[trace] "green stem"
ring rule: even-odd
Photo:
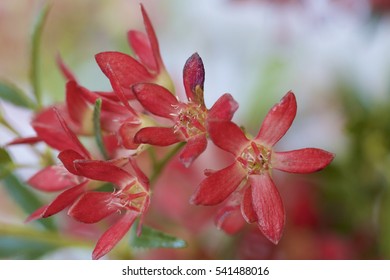
[[[157,164],[157,160],[156,153],[154,147],[155,146],[149,146],[147,149],[149,156],[150,159],[152,163],[153,169]]]
[[[185,144],[185,142],[180,142],[182,143],[177,144],[173,149],[166,154],[164,158],[157,162],[153,167],[153,172],[150,178],[150,184],[152,185],[157,179],[165,167],[168,162],[176,155]]]
[[[41,88],[40,65],[40,54],[41,38],[43,29],[49,10],[49,5],[46,5],[40,12],[37,18],[32,34],[31,51],[31,81],[33,89],[33,93],[35,97],[37,102],[38,108],[42,107],[42,95]]]
[[[73,238],[53,232],[49,231],[39,230],[29,227],[12,225],[0,223],[0,236],[20,237],[26,240],[34,241],[56,246],[61,247],[71,246],[84,247],[90,248],[94,244],[84,239]]]
[[[101,128],[100,119],[101,112],[102,100],[101,98],[100,98],[96,100],[93,112],[93,124],[94,130],[95,140],[102,156],[103,156],[103,158],[107,160],[109,157],[104,144]]]
[[[0,115],[0,124],[1,124],[6,128],[16,135],[17,137],[21,137],[20,133],[16,130]]]

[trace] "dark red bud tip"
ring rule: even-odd
[[[203,105],[203,91],[204,87],[205,73],[204,66],[202,60],[198,54],[199,53],[194,53],[186,62],[183,71],[183,81],[186,93],[188,99],[196,102]]]
[[[185,64],[183,72],[185,86],[189,86],[191,91],[195,91],[196,86],[200,86],[203,91],[204,86],[205,74],[204,66],[201,57],[197,54],[199,53],[195,53],[189,58],[188,58]]]

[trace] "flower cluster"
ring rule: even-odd
[[[156,146],[168,146],[180,143],[179,161],[187,168],[205,151],[209,140],[222,149],[234,155],[234,162],[220,171],[205,170],[206,178],[201,182],[190,200],[195,205],[222,205],[216,217],[217,226],[232,233],[242,225],[244,220],[249,223],[256,223],[261,232],[276,245],[281,238],[285,222],[285,214],[281,198],[272,179],[272,169],[295,173],[310,173],[323,169],[333,160],[333,154],[319,149],[309,148],[285,152],[275,152],[274,146],[288,130],[295,118],[297,107],[295,95],[290,91],[268,113],[256,137],[251,137],[231,120],[239,105],[230,94],[224,94],[211,107],[207,108],[204,99],[204,87],[205,73],[202,60],[196,52],[186,60],[183,71],[183,83],[186,100],[181,100],[175,95],[173,83],[163,63],[156,34],[145,9],[141,7],[146,33],[132,30],[128,34],[128,42],[135,53],[134,57],[123,53],[113,51],[96,54],[96,62],[111,84],[113,92],[93,92],[81,86],[71,71],[59,58],[59,67],[67,80],[65,103],[41,110],[34,118],[31,124],[37,134],[32,137],[15,139],[11,144],[32,144],[43,142],[58,152],[59,163],[44,167],[28,180],[29,186],[45,192],[60,192],[51,202],[38,209],[28,217],[28,221],[52,216],[66,209],[69,216],[79,222],[91,224],[115,215],[119,216],[99,239],[93,252],[93,258],[98,259],[108,253],[124,236],[137,219],[139,219],[137,234],[142,234],[142,221],[150,205],[151,197],[151,177],[157,174],[145,174],[138,165],[140,155]],[[89,149],[81,140],[95,137],[100,150]],[[236,214],[241,212],[243,218]]]

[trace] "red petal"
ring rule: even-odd
[[[71,173],[76,175],[80,175],[79,171],[75,169],[74,162],[76,160],[86,159],[83,156],[76,152],[72,150],[66,150],[59,153],[58,157],[63,164],[66,169]]]
[[[151,50],[152,50],[155,61],[156,68],[157,72],[160,72],[164,67],[161,56],[160,52],[159,45],[154,29],[150,20],[142,4],[141,5],[141,10],[144,22],[146,32],[148,36],[150,44]]]
[[[217,122],[210,122],[208,127],[208,131],[211,139],[214,143],[216,145],[222,149],[231,153],[234,155],[238,156],[245,147],[245,146],[249,145],[249,141],[246,137],[242,130],[234,123],[229,121],[219,121]]]
[[[136,133],[140,130],[141,124],[137,124],[125,122],[126,123],[123,123],[119,129],[119,134],[122,141],[122,145],[127,149],[136,149],[139,145],[139,143],[135,143],[134,141],[134,137]]]
[[[32,125],[37,134],[40,139],[53,148],[59,150],[74,149],[78,149],[73,140],[63,128],[59,119],[57,115],[56,111],[61,111],[61,115],[62,114],[67,117],[67,112],[65,106],[58,108],[51,107],[44,110],[37,115],[32,122]],[[66,119],[69,121],[71,119]]]
[[[105,67],[105,73],[108,78],[109,78],[111,85],[114,90],[115,94],[117,94],[118,98],[129,111],[132,116],[137,116],[137,114],[134,110],[129,104],[128,99],[127,99],[124,91],[120,83],[118,76],[114,71],[109,63]]]
[[[136,160],[132,157],[129,158],[129,163],[130,163],[133,169],[138,180],[139,181],[144,185],[144,188],[147,192],[149,189],[149,180],[148,178],[139,167],[137,164]]]
[[[103,98],[108,99],[115,102],[120,101],[118,98],[118,96],[112,91],[95,91],[94,93]],[[126,91],[125,94],[127,100],[133,100],[134,98],[134,96],[131,91]]]
[[[76,160],[74,164],[76,169],[82,175],[88,178],[95,180],[101,181],[110,182],[120,187],[120,188],[124,188],[129,185],[135,180],[133,176],[120,167],[116,166],[112,163],[103,161],[95,160]]]
[[[89,103],[94,104],[95,104],[97,99],[101,98],[102,100],[102,115],[104,111],[114,112],[118,114],[128,115],[129,111],[122,105],[108,98],[103,95],[99,95],[98,93],[89,91],[89,90],[83,87],[81,87],[81,91],[83,95],[83,96]],[[126,99],[129,99],[128,95],[126,95]]]
[[[241,205],[241,211],[242,215],[246,221],[248,223],[252,223],[257,221],[257,215],[253,207],[252,200],[252,192],[251,187],[247,187],[244,192]]]
[[[242,217],[239,210],[239,207],[235,206],[227,206],[219,210],[216,216],[215,220],[216,226],[220,229],[221,229],[228,234],[234,234],[236,233],[244,226],[245,222]]]
[[[182,142],[184,139],[174,132],[173,128],[157,127],[147,127],[142,129],[135,135],[134,140],[135,143],[145,143],[158,146],[166,146],[171,145],[175,143]]]
[[[85,157],[86,158],[90,158],[90,157],[89,153],[81,143],[77,137],[73,132],[68,126],[65,121],[62,117],[59,112],[55,107],[54,110],[61,125],[63,129],[63,130],[67,136],[67,138],[71,141],[72,145],[72,146],[69,148],[74,150]]]
[[[82,95],[82,91],[78,84],[73,80],[70,80],[66,85],[66,102],[69,115],[72,120],[73,121],[80,126],[82,126],[85,116],[88,111],[90,111],[89,107]]]
[[[117,211],[120,207],[112,203],[111,202],[113,198],[113,193],[107,192],[87,192],[80,197],[70,208],[67,214],[72,217],[78,221],[85,223],[96,223]]]
[[[175,96],[165,88],[156,84],[145,83],[141,84],[138,84],[133,87],[133,91],[137,99],[147,111],[151,112],[155,115],[171,119],[173,118],[171,114],[175,114],[177,111],[176,107],[179,103]]]
[[[263,122],[258,134],[255,139],[261,141],[262,143],[271,147],[279,141],[285,134],[290,127],[295,117],[297,109],[297,105],[295,95],[290,91],[283,97],[281,101],[274,106],[268,113]]]
[[[205,73],[204,66],[202,60],[198,54],[194,53],[186,62],[183,71],[183,80],[186,94],[189,101],[193,101],[204,106],[204,98],[203,93],[204,87]]]
[[[60,191],[75,185],[77,181],[77,177],[70,173],[64,168],[61,166],[50,166],[41,170],[29,179],[27,183],[36,189],[43,191],[49,192],[53,192]]]
[[[109,68],[106,66],[109,66],[115,74],[121,86],[126,89],[130,89],[132,85],[136,83],[152,81],[154,80],[154,76],[151,75],[145,67],[132,57],[126,54],[118,52],[103,52],[96,55],[95,58],[99,66],[104,74],[108,77],[110,77]]]
[[[58,67],[59,67],[64,77],[69,81],[76,81],[76,79],[74,75],[71,71],[65,64],[62,59],[60,55],[58,54],[56,59]]]
[[[146,34],[143,33],[138,31],[137,31],[132,30],[128,32],[128,40],[133,50],[139,59],[146,67],[152,71],[157,72],[157,68],[156,63],[150,44],[149,39]]]
[[[262,232],[269,240],[275,244],[277,244],[281,238],[285,222],[285,214],[282,201],[278,191],[268,173],[265,173],[261,175],[253,175],[249,176],[252,192],[252,199],[253,207],[257,215],[258,226]]]
[[[321,170],[331,163],[330,162],[334,159],[334,154],[328,152],[320,149],[314,148],[306,148],[304,149],[296,150],[284,152],[274,152],[272,155],[272,159],[271,163],[273,168],[287,172],[294,173],[310,173],[315,172]]]
[[[102,257],[112,250],[114,246],[118,243],[129,230],[132,225],[137,217],[139,213],[134,211],[128,211],[121,219],[112,226],[100,237],[92,254],[92,258],[96,260]]]
[[[36,210],[30,215],[27,217],[25,221],[26,223],[29,222],[42,218],[42,217],[48,206],[49,205],[45,205],[41,207]]]
[[[61,211],[72,204],[85,190],[87,185],[88,180],[87,180],[82,183],[65,191],[60,194],[47,206],[46,210],[41,217],[46,218],[55,214]]]
[[[103,138],[104,146],[105,146],[108,153],[109,158],[111,158],[115,157],[116,152],[120,146],[120,144],[116,135],[112,133],[113,134],[108,134],[103,136]]]
[[[7,146],[11,145],[28,144],[34,144],[39,142],[42,141],[39,137],[35,136],[31,137],[17,138],[6,144]]]
[[[185,146],[183,150],[180,154],[179,158],[183,165],[188,168],[197,157],[206,149],[207,145],[207,139],[205,134],[200,134],[200,135],[193,137],[190,138]]]
[[[219,98],[209,111],[208,116],[208,120],[223,120],[230,121],[232,118],[239,105],[238,104],[230,94],[224,94]]]
[[[227,167],[214,173],[213,173],[202,181],[195,192],[191,198],[191,203],[198,205],[198,204],[205,205],[215,205],[225,200],[240,184],[245,177],[246,173],[244,171],[241,167],[239,163],[235,163]]]

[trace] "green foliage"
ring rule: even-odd
[[[183,240],[160,231],[143,225],[142,233],[138,238],[133,230],[130,241],[132,247],[139,248],[182,248],[187,247],[187,243]]]
[[[53,244],[47,244],[43,242],[36,242],[22,238],[18,237],[7,236],[5,237],[0,237],[0,259],[37,259],[56,248]]]
[[[31,214],[40,207],[44,205],[37,196],[23,183],[21,181],[16,175],[10,173],[3,178],[4,186],[8,192],[15,201],[27,214]],[[52,230],[56,229],[52,221],[50,218],[48,219],[39,220],[37,221],[47,229]]]
[[[348,138],[348,144],[345,149],[328,168],[321,173],[322,192],[321,197],[329,225],[352,238],[359,234],[369,235],[372,241],[370,252],[367,257],[376,258],[380,255],[390,258],[390,218],[389,198],[390,188],[390,100],[382,100],[378,102],[364,99],[364,94],[350,85],[342,85],[336,92],[341,101],[342,110],[345,115],[345,131]]]
[[[0,179],[4,178],[6,176],[11,173],[14,168],[14,165],[11,158],[5,149],[1,148],[0,149]]]
[[[39,106],[41,106],[42,100],[41,84],[40,69],[40,53],[41,39],[43,30],[49,11],[49,5],[47,5],[42,9],[41,9],[39,14],[38,14],[36,22],[33,28],[31,40],[31,63],[30,67],[31,67],[30,77],[34,95]]]
[[[0,99],[4,99],[3,100],[11,103],[16,106],[21,107],[32,109],[34,109],[35,105],[33,101],[25,94],[25,92],[9,82],[4,81],[0,81]]]
[[[257,79],[251,94],[248,99],[251,103],[246,104],[248,109],[245,122],[246,124],[246,129],[257,132],[262,121],[271,106],[279,101],[285,93],[279,82],[286,74],[286,63],[279,57],[271,57],[266,61],[261,63],[261,69],[258,69],[259,75],[259,79]]]
[[[100,117],[101,111],[102,101],[100,98],[96,100],[93,113],[93,123],[95,140],[100,151],[102,155],[105,159],[108,159],[108,155],[104,144],[102,134],[100,122]]]

